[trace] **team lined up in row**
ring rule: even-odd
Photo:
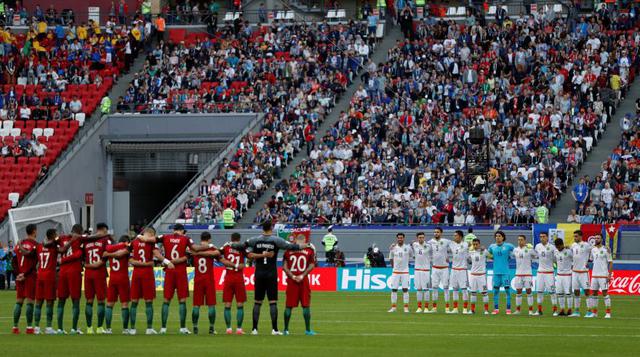
[[[112,240],[106,224],[98,224],[95,236],[87,236],[80,225],[74,225],[71,234],[59,236],[55,229],[47,229],[45,241],[38,244],[36,225],[26,226],[27,237],[15,246],[15,259],[17,300],[15,304],[13,334],[21,333],[18,327],[23,303],[26,302],[27,334],[38,334],[43,305],[46,301],[46,334],[67,334],[63,327],[65,302],[70,298],[73,304],[71,334],[83,334],[78,325],[83,274],[84,267],[84,282],[86,333],[112,334],[111,324],[114,306],[119,299],[122,307],[123,334],[135,335],[138,300],[145,300],[147,325],[146,334],[158,334],[153,328],[153,302],[156,297],[156,287],[154,271],[154,260],[161,261],[164,268],[164,280],[161,334],[166,333],[170,302],[176,293],[179,301],[180,333],[191,334],[186,327],[186,301],[189,296],[187,271],[188,255],[192,255],[195,268],[192,317],[194,333],[198,333],[200,306],[208,305],[209,333],[214,334],[216,296],[214,270],[214,259],[226,266],[223,289],[224,315],[227,334],[232,334],[231,319],[231,308],[234,297],[237,305],[237,334],[243,335],[244,304],[247,300],[244,275],[245,257],[254,258],[250,249],[242,249],[238,232],[231,235],[231,241],[219,249],[210,244],[211,235],[207,232],[202,233],[201,242],[197,244],[187,237],[183,225],[176,224],[172,235],[157,236],[154,228],[146,228],[143,234],[130,241],[128,236],[121,237],[117,243]],[[315,252],[310,248],[303,251],[286,251],[285,256],[285,270],[288,276],[287,309],[301,305],[308,308],[310,301],[310,290],[307,275],[315,265]],[[56,297],[58,301],[57,312],[57,331],[52,328],[53,310]],[[93,303],[97,300],[97,330],[93,329]],[[304,267],[300,263],[299,254],[305,254]],[[128,268],[131,264],[133,270],[130,281]]]
[[[494,315],[499,313],[499,302],[500,288],[505,287],[507,301],[506,314],[511,314],[511,285],[516,291],[516,314],[520,314],[523,291],[527,297],[529,315],[539,315],[543,313],[542,305],[545,292],[550,295],[554,316],[581,316],[579,310],[581,304],[580,293],[582,288],[586,296],[587,317],[597,317],[598,292],[602,292],[606,311],[605,318],[611,318],[611,300],[607,292],[612,270],[612,258],[609,248],[603,245],[602,236],[595,236],[595,246],[583,241],[582,232],[578,230],[573,233],[574,243],[566,248],[562,239],[557,239],[551,244],[547,233],[540,233],[540,242],[534,248],[523,235],[518,235],[518,246],[507,243],[505,233],[501,231],[495,232],[495,242],[487,248],[483,247],[479,239],[473,239],[471,246],[463,240],[463,231],[455,231],[453,241],[442,238],[443,229],[435,228],[433,240],[425,241],[425,234],[421,232],[416,235],[417,240],[409,245],[405,243],[405,235],[398,232],[396,243],[391,246],[390,255],[393,271],[390,281],[392,306],[389,312],[396,312],[397,292],[400,287],[403,292],[404,311],[409,313],[409,261],[414,260],[414,285],[417,292],[418,308],[416,312],[436,313],[439,289],[444,289],[445,313],[458,313],[459,291],[463,298],[463,314],[475,314],[478,297],[482,296],[485,314],[490,314],[487,286],[487,261],[493,260]],[[539,263],[536,278],[537,308],[534,312],[533,293],[533,269],[532,264],[535,260]],[[516,267],[515,277],[512,282],[509,266],[510,259],[515,259]],[[453,311],[449,305],[450,288],[453,295]],[[590,281],[588,265],[592,261],[592,272]],[[467,309],[471,290],[471,308]],[[433,301],[433,308],[429,308],[431,297]]]

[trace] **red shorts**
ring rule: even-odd
[[[82,275],[80,271],[62,271],[61,269],[59,276],[57,289],[58,299],[65,299],[71,297],[72,300],[79,300],[81,296],[82,279]]]
[[[84,284],[85,297],[87,300],[91,300],[95,298],[99,301],[104,301],[106,297],[107,284],[106,281],[106,272],[101,270],[96,271],[87,269],[86,271],[85,269]]]
[[[303,307],[309,307],[311,298],[311,291],[308,279],[305,278],[302,282],[298,283],[291,279],[287,279],[286,298],[286,307],[289,308],[297,307],[299,304]]]
[[[244,282],[244,274],[230,274],[227,272],[224,283],[223,290],[223,302],[227,303],[231,303],[235,295],[236,303],[244,303],[247,299],[246,290]]]
[[[36,300],[42,301],[44,300],[51,301],[56,299],[56,282],[55,277],[52,279],[37,279],[36,292]]]
[[[21,281],[16,281],[16,291],[17,299],[28,299],[35,300],[36,296],[36,290],[37,278],[36,274],[31,274]]]
[[[211,306],[216,305],[216,298],[215,281],[211,279],[203,279],[201,280],[197,280],[194,282],[193,301],[193,306],[202,306],[206,302],[206,306]],[[206,295],[206,300],[204,299]]]
[[[165,269],[164,288],[163,294],[165,299],[169,300],[173,298],[174,292],[177,291],[178,299],[185,299],[189,296],[188,283],[188,279],[187,275],[186,270],[181,269],[177,268],[178,269]]]
[[[122,280],[110,279],[109,282],[107,292],[107,302],[114,303],[119,299],[121,303],[127,303],[131,300],[130,295],[130,284],[128,278],[126,280]]]
[[[131,300],[138,300],[141,298],[145,300],[151,300],[155,299],[156,295],[155,277],[152,269],[144,270],[138,270],[137,271],[135,267],[132,276],[130,292],[131,296]]]

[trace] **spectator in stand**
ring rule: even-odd
[[[580,210],[580,206],[584,206],[587,202],[589,195],[589,187],[585,183],[585,179],[581,177],[578,184],[575,185],[572,191],[572,195],[576,203],[576,209]]]

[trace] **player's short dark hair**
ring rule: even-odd
[[[499,230],[495,232],[494,235],[494,236],[499,235],[500,235],[505,239],[506,239],[506,235],[505,234],[502,230]]]
[[[444,230],[440,227],[435,227],[435,231],[436,230],[442,233],[443,231]]]
[[[472,243],[476,243],[474,242],[480,243],[480,239],[478,238],[474,238],[472,241]]]
[[[235,232],[231,234],[231,240],[234,241],[238,241],[242,238],[241,237],[240,233],[236,232]]]
[[[52,228],[46,231],[46,238],[50,240],[54,239],[57,235],[57,230]]]
[[[211,235],[210,233],[205,231],[201,233],[201,241],[209,241],[211,239]]]
[[[28,224],[25,229],[27,235],[32,235],[36,233],[37,231],[37,226],[34,224]]]
[[[109,228],[107,224],[102,222],[96,225],[96,229],[99,230],[108,230]]]
[[[130,237],[127,235],[123,235],[118,239],[119,243],[128,243],[130,241]]]
[[[581,230],[575,230],[573,233],[580,236],[581,238],[583,235],[583,234]]]
[[[262,230],[265,231],[271,231],[272,229],[272,224],[271,220],[267,220],[262,223]]]
[[[525,235],[521,234],[517,236],[519,237],[518,238],[522,237],[526,242],[527,238]]]
[[[461,230],[456,230],[455,233],[456,234],[462,237],[464,236],[463,231]]]
[[[400,232],[396,234],[396,237],[398,237],[402,236],[404,239],[405,235],[405,234],[401,232]]]
[[[421,232],[416,233],[416,237],[421,236],[419,235],[423,235],[424,237],[425,233],[421,231]]]
[[[554,245],[557,247],[558,246],[564,245],[564,241],[560,238],[556,238],[554,241]]]
[[[540,232],[540,235],[544,234],[544,235],[548,236],[548,233],[546,232]]]
[[[81,224],[74,224],[71,229],[72,233],[79,234],[79,235],[83,234],[83,228]]]
[[[473,228],[471,227],[468,228],[468,233],[473,233]]]

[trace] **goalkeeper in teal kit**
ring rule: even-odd
[[[506,301],[507,307],[506,314],[511,314],[511,303],[510,282],[511,280],[509,266],[509,260],[513,250],[515,249],[514,245],[505,242],[506,237],[503,231],[497,231],[495,234],[496,243],[489,245],[488,252],[492,255],[493,261],[493,269],[494,309],[493,313],[494,315],[499,313],[499,305],[500,287],[504,287],[506,294]]]

